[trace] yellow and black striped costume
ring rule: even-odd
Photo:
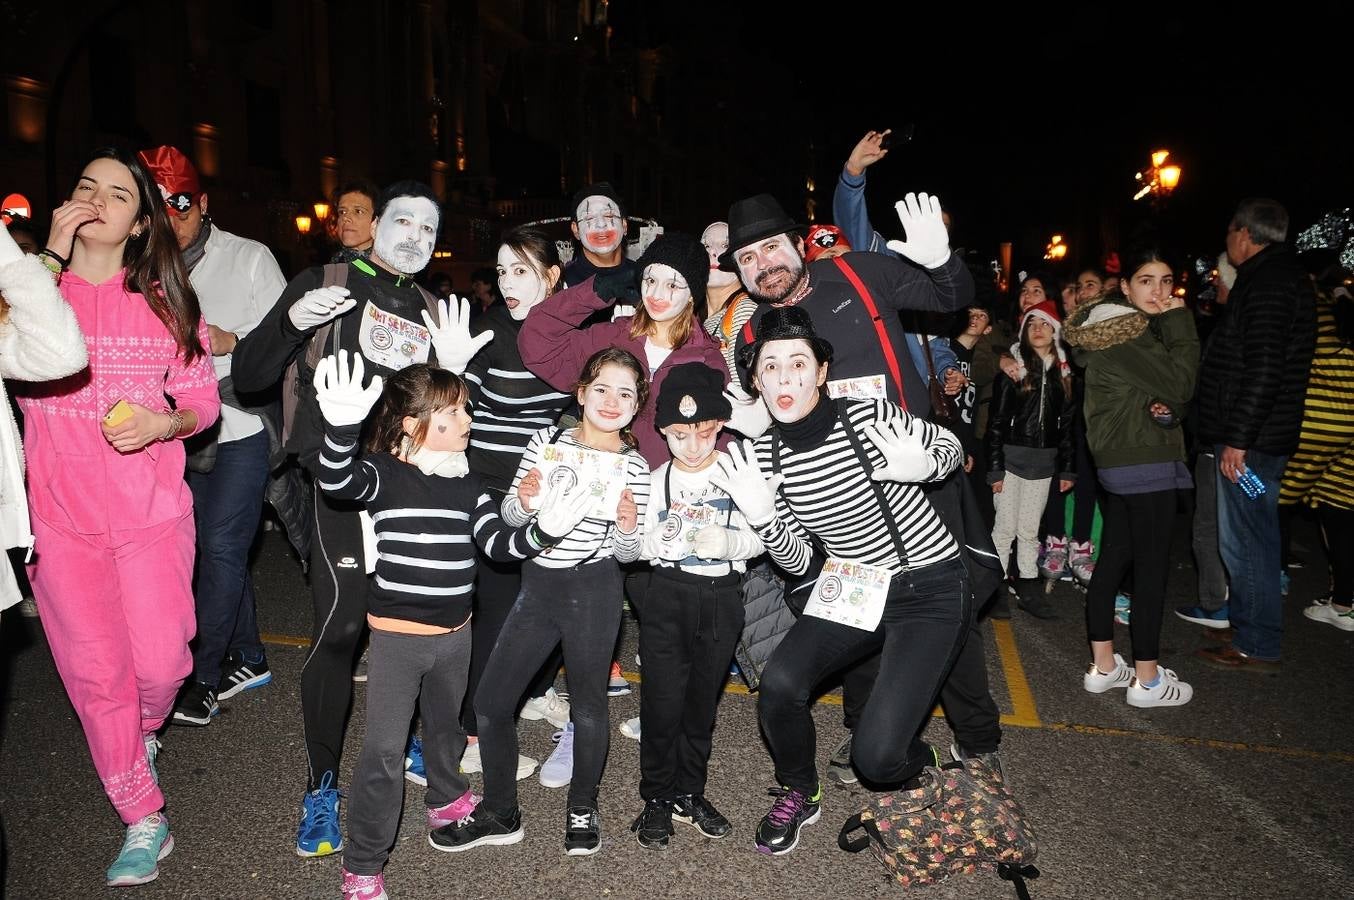
[[[1317,295],[1318,333],[1306,395],[1299,447],[1289,460],[1282,481],[1280,503],[1330,506],[1354,510],[1354,347],[1341,346],[1336,329],[1333,298],[1329,292],[1319,289]]]

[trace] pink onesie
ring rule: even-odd
[[[58,286],[75,313],[88,348],[89,368],[63,380],[27,386],[18,399],[24,412],[29,496],[36,552],[29,573],[54,661],[84,728],[94,764],[109,797],[124,822],[131,823],[161,808],[165,802],[148,766],[144,738],[162,726],[192,665],[188,644],[194,633],[194,604],[191,581],[194,555],[193,499],[184,479],[185,452],[182,441],[156,442],[126,455],[113,450],[100,431],[101,418],[120,398],[166,413],[170,395],[179,410],[196,412],[200,431],[220,415],[217,382],[208,354],[185,366],[172,336],[139,293],[128,292],[122,272],[95,286],[67,271]],[[198,320],[198,338],[209,348],[206,324]]]

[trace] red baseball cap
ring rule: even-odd
[[[812,262],[819,258],[826,250],[836,247],[841,247],[850,252],[852,248],[841,229],[834,225],[822,224],[814,224],[808,231],[805,240],[805,258],[807,262]]]
[[[198,174],[191,161],[174,146],[163,145],[152,149],[139,151],[138,157],[151,173],[170,212],[175,213],[185,213],[196,201],[201,192]]]

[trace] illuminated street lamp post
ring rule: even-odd
[[[1173,164],[1167,164],[1170,154],[1168,150],[1157,150],[1151,154],[1151,166],[1146,170],[1135,173],[1135,180],[1141,185],[1133,197],[1134,201],[1150,196],[1154,206],[1159,206],[1172,193],[1179,183],[1182,171],[1180,166]]]

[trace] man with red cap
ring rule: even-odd
[[[217,228],[208,214],[208,196],[191,161],[174,146],[161,146],[138,153],[158,185],[208,327],[211,351],[223,405],[219,424],[191,445],[187,477],[194,499],[198,556],[194,583],[197,626],[193,671],[173,711],[173,724],[206,726],[219,711],[218,701],[266,684],[272,680],[258,628],[248,556],[259,522],[270,469],[271,436],[263,418],[236,397],[230,376],[233,352],[238,341],[256,327],[287,284],[268,247]]]

